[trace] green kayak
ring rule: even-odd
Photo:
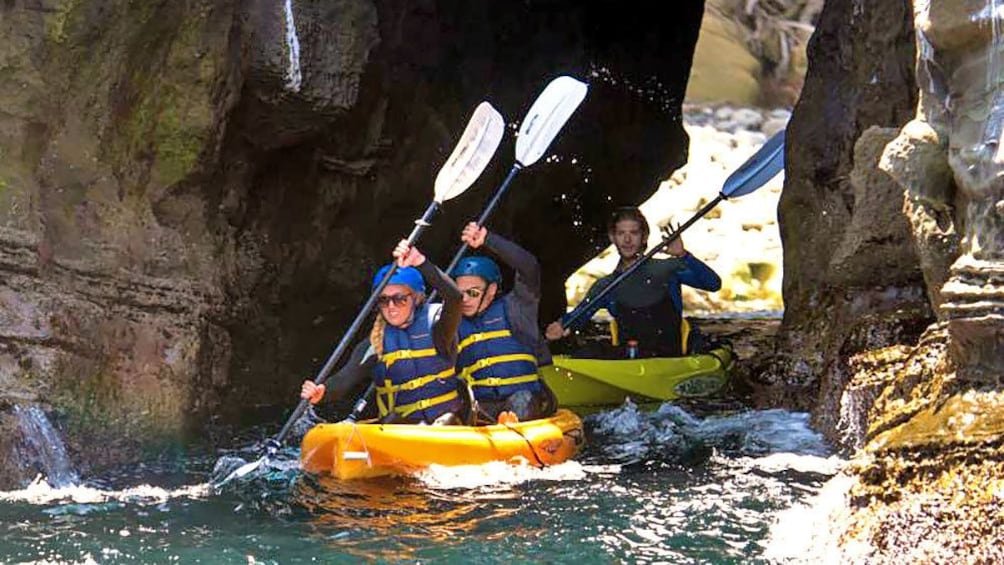
[[[566,356],[555,356],[552,365],[539,368],[541,375],[557,397],[560,406],[576,407],[618,405],[629,397],[635,402],[650,402],[709,396],[718,393],[727,382],[734,360],[733,352],[723,346],[706,353],[674,358],[621,359],[616,360],[571,358]]]

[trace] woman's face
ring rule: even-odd
[[[387,323],[394,327],[403,328],[410,322],[415,307],[416,296],[410,286],[397,284],[389,284],[381,291],[377,303],[381,313]]]

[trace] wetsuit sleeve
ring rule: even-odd
[[[370,344],[368,339],[364,339],[355,346],[347,362],[329,380],[325,396],[332,400],[344,398],[347,394],[355,389],[363,382],[371,377],[371,371],[376,361],[376,357],[369,348]]]
[[[520,302],[538,304],[541,297],[541,270],[539,262],[534,255],[524,249],[520,246],[494,233],[489,232],[485,244],[487,248],[496,254],[501,260],[515,271],[514,286],[512,292]]]
[[[699,289],[713,292],[718,291],[721,287],[721,280],[718,274],[706,264],[688,252],[680,259],[680,264],[684,267],[676,272],[676,276],[680,283]]]
[[[452,280],[430,261],[426,260],[418,268],[425,279],[437,292],[443,298],[442,309],[433,326],[433,339],[438,355],[455,360],[457,345],[457,334],[462,315],[462,294],[460,290]]]
[[[541,270],[539,262],[533,255],[518,245],[490,231],[484,245],[515,271],[514,289],[503,297],[507,317],[514,335],[520,342],[533,350],[540,366],[549,365],[553,361],[546,341],[541,337],[538,317],[541,294]]]
[[[562,326],[568,329],[577,328],[588,322],[597,311],[602,308],[611,309],[613,301],[613,293],[609,294],[601,300],[595,300],[595,296],[599,294],[612,280],[612,275],[598,280],[592,285],[581,303],[576,309],[577,310],[585,305],[585,313],[569,328],[567,321],[575,311],[567,313],[561,320]]]

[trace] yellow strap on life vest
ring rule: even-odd
[[[451,367],[439,373],[415,378],[408,381],[400,385],[391,384],[389,380],[385,381],[385,385],[376,389],[378,393],[395,393],[398,391],[403,391],[414,390],[423,386],[437,379],[445,379],[455,375],[455,369]]]
[[[482,379],[467,378],[468,382],[471,387],[480,386],[499,386],[512,385],[533,382],[540,380],[539,374],[536,373],[532,374],[510,377],[490,377]]]
[[[609,327],[611,338],[611,345],[615,347],[620,345],[619,338],[619,327],[615,318],[610,321]]]
[[[463,369],[461,373],[461,377],[469,381],[472,377],[473,373],[481,369],[501,363],[516,361],[526,361],[536,365],[536,358],[530,354],[510,354],[483,358]]]
[[[503,337],[511,337],[511,331],[507,329],[494,331],[475,333],[470,335],[459,343],[458,348],[458,352],[462,351],[468,346],[480,342]]]
[[[395,407],[392,409],[403,418],[417,411],[451,401],[459,396],[458,391],[454,390],[444,394],[434,397]]]
[[[405,391],[414,390],[426,385],[436,380],[440,380],[449,378],[455,376],[455,369],[451,367],[439,373],[419,377],[408,381],[400,385],[394,385],[389,379],[384,381],[384,386],[377,386],[376,390],[378,403],[378,407],[383,415],[395,410],[395,400],[397,391]],[[387,401],[383,400],[386,395]]]
[[[403,359],[412,359],[429,357],[437,355],[436,349],[432,348],[427,349],[411,350],[404,349],[385,354],[380,356],[380,359],[388,369],[397,361]]]
[[[685,355],[690,354],[687,350],[688,340],[689,334],[691,330],[691,327],[688,321],[684,318],[682,318],[681,325],[681,337],[682,341],[681,348],[682,353]]]

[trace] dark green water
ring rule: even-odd
[[[546,470],[496,465],[458,470],[438,469],[418,478],[344,482],[300,474],[292,448],[280,464],[257,477],[214,494],[205,484],[217,453],[195,456],[172,466],[152,466],[84,482],[83,486],[61,489],[39,485],[24,491],[0,493],[0,562],[143,563],[357,563],[363,560],[394,562],[761,563],[771,526],[780,511],[813,496],[839,463],[807,426],[807,415],[776,410],[697,418],[668,405],[656,413],[637,413],[631,406],[589,418],[591,444],[577,461]]]

